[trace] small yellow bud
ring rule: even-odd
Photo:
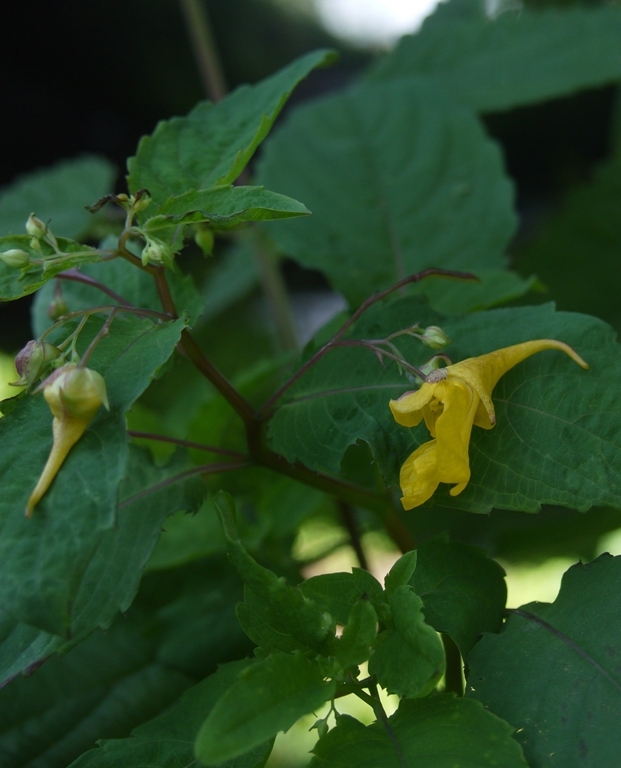
[[[28,501],[25,513],[27,518],[31,516],[36,505],[47,491],[71,449],[81,437],[102,404],[109,410],[105,382],[101,375],[89,368],[80,368],[74,364],[67,364],[53,373],[44,383],[43,393],[53,415],[53,446],[40,478]]]
[[[28,253],[20,249],[11,249],[4,252],[0,253],[0,261],[4,262],[9,267],[16,269],[20,269],[26,267],[30,264],[30,257]]]
[[[26,223],[26,231],[29,236],[36,238],[42,238],[47,232],[47,225],[38,218],[36,217],[34,213],[31,213]]]

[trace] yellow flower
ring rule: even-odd
[[[589,366],[570,346],[558,341],[545,339],[526,342],[505,348],[432,371],[418,391],[406,393],[397,400],[391,400],[389,404],[395,420],[403,426],[415,427],[423,420],[434,439],[422,445],[408,457],[401,469],[400,480],[403,508],[408,510],[420,505],[428,500],[441,482],[455,484],[449,493],[454,497],[464,490],[470,479],[468,447],[473,424],[488,430],[495,425],[496,419],[491,394],[499,379],[510,369],[531,355],[547,349],[562,350],[584,369]]]
[[[42,385],[44,397],[48,404],[53,415],[53,444],[51,452],[39,480],[28,501],[25,513],[27,518],[31,516],[36,505],[47,491],[71,449],[82,435],[102,404],[109,410],[105,382],[100,374],[90,369],[78,367],[74,364],[67,364],[53,373]]]

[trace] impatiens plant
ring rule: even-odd
[[[533,560],[555,554],[593,560],[601,534],[621,526],[621,351],[612,328],[596,317],[555,310],[554,303],[529,305],[534,281],[509,270],[506,253],[517,228],[512,182],[480,116],[621,80],[621,10],[607,6],[485,15],[482,3],[451,0],[353,85],[294,110],[268,135],[295,86],[315,69],[333,63],[333,52],[311,52],[265,80],[158,124],[129,160],[126,189],[111,189],[112,170],[105,160],[81,157],[37,174],[37,188],[51,209],[31,203],[30,186],[20,180],[0,197],[0,297],[7,302],[32,294],[33,338],[17,356],[19,393],[1,403],[0,438],[0,765],[4,768],[177,768],[194,765],[258,768],[267,765],[276,735],[311,714],[317,734],[312,768],[607,767],[621,764],[618,724],[621,716],[621,559],[607,554],[566,572],[558,600],[507,610],[504,571],[494,558]],[[320,272],[347,307],[317,329],[302,350],[280,266],[284,257]],[[347,543],[359,558],[352,571],[309,574],[308,566]],[[368,552],[373,535],[401,551],[382,583],[369,569]],[[74,210],[76,187],[80,178],[84,208]]]

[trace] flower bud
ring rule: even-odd
[[[47,312],[49,318],[54,321],[61,317],[69,311],[67,303],[61,298],[54,298],[50,303],[48,307]]]
[[[421,342],[432,349],[440,349],[450,344],[450,340],[441,328],[434,326],[428,326],[420,338]]]
[[[10,249],[10,250],[0,253],[0,261],[4,262],[9,268],[20,269],[29,266],[30,262],[30,257],[28,253],[20,249]]]
[[[207,227],[198,226],[196,230],[194,238],[196,243],[201,249],[205,257],[210,257],[213,253],[214,243],[215,239],[213,231],[211,228]]]
[[[28,501],[25,513],[27,518],[31,516],[36,505],[47,491],[71,449],[81,437],[102,404],[109,410],[105,382],[101,375],[89,368],[80,368],[74,364],[67,364],[53,373],[44,383],[43,393],[53,415],[53,446],[40,478]]]
[[[29,236],[36,238],[42,238],[47,232],[47,225],[38,218],[36,217],[34,213],[31,213],[26,223],[26,231]]]
[[[150,263],[158,265],[162,265],[172,267],[173,259],[173,251],[162,241],[150,239],[141,254],[142,265],[145,266]]]
[[[18,386],[31,385],[43,375],[52,362],[61,355],[61,351],[56,347],[50,343],[31,340],[26,345],[17,355],[15,359],[15,365],[17,372],[20,377],[18,381],[12,383],[13,386]]]

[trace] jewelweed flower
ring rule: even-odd
[[[81,437],[102,404],[109,410],[105,381],[99,373],[87,368],[81,368],[73,364],[67,364],[53,373],[42,385],[44,397],[48,404],[53,415],[53,446],[40,478],[28,501],[25,513],[27,518],[31,516],[36,505],[47,491],[71,449]]]
[[[543,339],[525,342],[431,371],[418,391],[404,393],[398,400],[391,400],[389,405],[396,422],[407,427],[417,426],[423,419],[433,439],[422,445],[407,458],[400,471],[400,484],[403,495],[401,499],[404,509],[409,510],[422,504],[430,498],[440,483],[455,484],[449,493],[454,497],[464,490],[470,479],[470,472],[468,448],[473,424],[488,430],[495,426],[496,418],[491,396],[496,383],[507,371],[528,357],[543,350],[554,349],[563,351],[582,367],[588,369],[588,364],[567,344],[554,340]]]

